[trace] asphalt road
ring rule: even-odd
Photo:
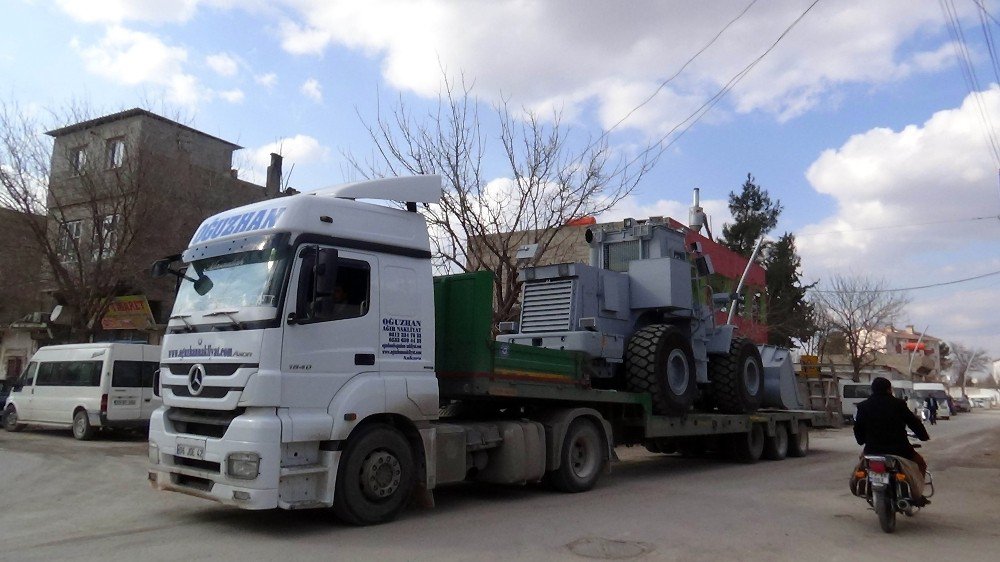
[[[396,523],[360,529],[339,524],[327,511],[283,512],[243,512],[186,496],[152,491],[145,482],[146,443],[142,437],[103,436],[92,442],[75,442],[68,431],[32,430],[14,434],[0,431],[0,560],[240,560],[572,560],[601,559],[684,560],[1000,560],[1000,411],[977,410],[931,427],[932,440],[923,448],[938,488],[932,504],[913,518],[900,518],[895,535],[884,535],[865,502],[850,495],[846,483],[858,453],[849,429],[814,433],[810,457],[751,465],[649,454],[642,448],[618,449],[622,459],[592,492],[561,495],[540,486],[518,487],[459,485],[437,491],[435,509],[408,509]]]

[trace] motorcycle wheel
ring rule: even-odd
[[[891,495],[883,491],[875,491],[873,494],[873,503],[879,522],[881,529],[886,533],[890,533],[894,532],[896,523],[896,514],[895,507],[892,503]]]

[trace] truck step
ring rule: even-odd
[[[290,467],[281,467],[280,474],[281,477],[309,475],[310,474],[315,474],[326,473],[328,469],[327,467],[319,464],[309,464]]]

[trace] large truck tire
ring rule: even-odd
[[[415,480],[415,465],[411,448],[405,437],[393,427],[383,424],[371,424],[349,439],[338,469],[333,509],[336,516],[345,523],[356,525],[367,525],[392,521],[405,506],[411,495]]]
[[[604,467],[606,445],[599,428],[591,419],[580,417],[572,422],[567,430],[560,455],[560,467],[550,474],[550,482],[555,489],[563,492],[574,493],[590,490],[595,486]]]
[[[653,413],[660,415],[678,415],[686,413],[691,407],[697,394],[694,357],[688,338],[677,327],[661,324],[654,324],[641,329],[634,333],[629,341],[626,356],[627,390],[634,392],[649,392],[652,398]]]
[[[763,363],[756,345],[744,338],[734,337],[731,342],[729,353],[724,355],[711,355],[709,362],[709,376],[712,386],[712,396],[720,412],[728,414],[742,414],[754,412],[760,407],[763,395],[764,383]]]
[[[88,413],[84,410],[80,409],[75,412],[73,418],[72,433],[75,439],[80,440],[89,440],[93,438],[96,429],[90,424]]]

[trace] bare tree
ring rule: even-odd
[[[983,371],[989,373],[992,361],[985,350],[980,348],[971,348],[959,343],[953,343],[951,346],[951,352],[952,364],[957,374],[956,384],[962,388],[964,395],[967,384],[968,374],[971,372]]]
[[[115,296],[130,294],[143,282],[150,263],[183,241],[207,213],[196,211],[201,202],[210,199],[212,195],[195,191],[213,182],[188,162],[169,161],[134,137],[87,148],[54,151],[52,139],[43,133],[48,129],[39,118],[10,102],[0,102],[0,206],[14,210],[38,248],[43,266],[39,286],[70,311],[70,340],[87,341],[101,328],[100,321]],[[50,116],[58,123],[83,123],[94,115],[87,107],[75,106],[64,109],[64,115]],[[177,210],[178,200],[184,205],[185,213]],[[37,215],[47,216],[47,220],[37,221]]]
[[[514,112],[505,101],[493,107],[498,134],[493,136],[484,131],[479,110],[482,104],[463,81],[460,88],[446,79],[435,112],[417,119],[400,100],[388,116],[380,110],[374,123],[364,122],[374,146],[371,156],[364,159],[345,153],[354,171],[367,179],[408,174],[441,174],[445,180],[441,205],[424,205],[422,209],[431,230],[434,260],[437,272],[488,269],[494,273],[496,306],[495,321],[512,319],[521,287],[517,277],[519,266],[538,263],[560,243],[559,231],[572,219],[603,213],[629,194],[652,166],[656,156],[647,148],[631,160],[613,151],[604,136],[573,149],[569,131],[563,128],[559,112],[546,121],[533,111]],[[534,257],[525,264],[519,264],[515,252],[523,244],[538,244]],[[484,168],[502,157],[503,178],[492,175]]]
[[[834,275],[824,287],[812,292],[812,303],[816,311],[823,319],[823,324],[843,338],[844,347],[852,367],[854,381],[859,382],[861,369],[875,363],[877,352],[885,342],[880,338],[878,330],[892,324],[899,316],[909,301],[905,294],[887,290],[885,282],[862,277],[851,277]]]

